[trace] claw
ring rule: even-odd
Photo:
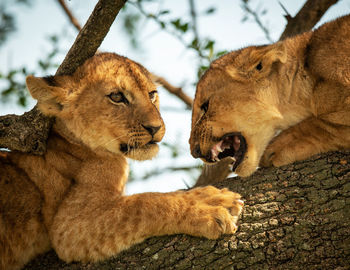
[[[244,206],[244,201],[242,200],[237,200],[237,202],[239,205]]]

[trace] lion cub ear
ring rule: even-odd
[[[63,88],[56,84],[56,77],[52,76],[46,77],[36,77],[29,75],[26,79],[26,84],[29,91],[32,97],[38,101],[38,106],[41,111],[45,114],[51,116],[56,116],[62,111],[63,107],[63,103],[66,101],[67,97],[66,91]]]
[[[285,63],[287,62],[287,52],[284,44],[283,41],[281,41],[274,44],[270,45],[265,48],[265,51],[263,57],[263,61],[265,62],[265,66],[267,64],[271,64],[278,61],[284,64]]]

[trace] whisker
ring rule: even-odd
[[[124,136],[125,135],[121,135],[121,136],[114,138],[106,142],[104,142],[95,147],[96,148],[97,148],[103,145],[104,146],[105,146],[110,143],[114,141],[119,139],[120,138]]]

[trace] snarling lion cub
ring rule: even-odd
[[[231,52],[214,61],[198,83],[194,104],[192,119],[192,128],[190,141],[192,155],[210,163],[215,162],[229,156],[234,158],[233,170],[240,176],[249,176],[255,171],[259,164],[279,166],[301,160],[318,153],[333,150],[350,148],[350,15],[325,24],[315,31],[302,34],[268,46],[254,46]]]
[[[35,256],[53,247],[60,258],[66,261],[96,261],[112,256],[138,242],[152,236],[181,233],[210,238],[216,238],[223,234],[235,232],[237,219],[243,204],[239,195],[224,189],[220,190],[213,187],[199,188],[186,192],[182,191],[167,193],[148,193],[124,196],[123,191],[128,175],[127,158],[142,160],[152,158],[158,151],[157,143],[162,139],[165,129],[159,110],[159,103],[156,89],[147,70],[140,65],[126,58],[110,53],[103,53],[95,56],[87,61],[71,76],[59,76],[40,78],[29,76],[27,80],[28,89],[34,98],[38,100],[38,107],[45,115],[55,116],[55,122],[47,143],[47,152],[43,157],[14,152],[0,152],[0,269],[18,269]]]

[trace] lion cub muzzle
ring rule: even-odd
[[[231,132],[233,133],[228,133],[218,139],[215,139],[211,147],[206,154],[202,154],[201,149],[199,144],[195,145],[192,150],[192,156],[196,158],[201,158],[204,162],[209,163],[214,163],[219,161],[227,157],[232,157],[235,161],[232,168],[233,172],[243,160],[247,149],[247,144],[245,138],[238,132]]]

